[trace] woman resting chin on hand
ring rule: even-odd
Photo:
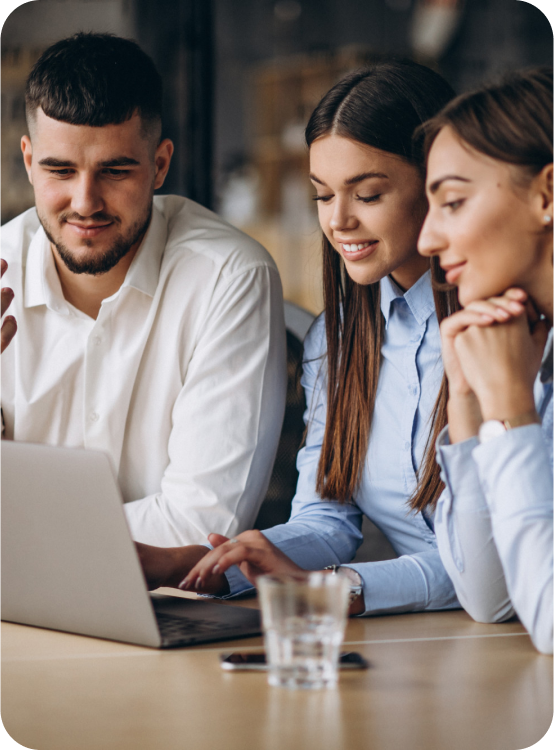
[[[502,84],[457,98],[425,126],[428,157],[427,190],[430,207],[418,243],[422,255],[438,257],[447,282],[456,285],[463,309],[441,323],[443,361],[449,385],[448,427],[437,440],[437,454],[446,488],[437,505],[435,528],[440,552],[461,603],[476,620],[488,622],[502,621],[517,613],[540,652],[552,653],[553,620],[552,615],[553,516],[552,503],[552,210],[553,173],[552,156],[552,70],[541,69],[512,76]]]

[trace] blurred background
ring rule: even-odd
[[[35,0],[18,7],[5,22],[1,35],[2,73],[1,114],[2,224],[34,204],[22,163],[18,141],[26,130],[24,115],[24,83],[29,70],[43,50],[53,42],[77,31],[107,31],[137,40],[153,58],[165,82],[164,136],[174,139],[177,153],[162,192],[183,194],[215,210],[266,246],[279,265],[286,298],[318,314],[322,308],[319,263],[320,240],[302,133],[309,115],[323,94],[346,72],[388,54],[407,56],[438,69],[460,93],[505,71],[552,62],[552,30],[546,17],[530,3],[513,0]]]

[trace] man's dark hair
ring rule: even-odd
[[[155,133],[158,141],[161,133],[162,82],[152,60],[134,41],[109,34],[79,33],[54,44],[45,51],[34,66],[27,80],[25,99],[27,123],[30,129],[39,106],[48,117],[71,124],[98,127],[125,122],[137,112],[141,117],[145,134]]]

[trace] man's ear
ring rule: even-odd
[[[24,165],[27,172],[28,178],[31,185],[33,184],[32,179],[31,171],[32,159],[32,144],[29,136],[25,135],[21,139],[21,148],[23,156]]]
[[[156,173],[154,187],[156,189],[162,186],[166,177],[174,150],[174,143],[169,139],[164,139],[158,146],[155,153],[155,165]]]

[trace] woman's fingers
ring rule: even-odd
[[[472,325],[485,326],[489,325],[495,322],[495,318],[491,315],[480,312],[469,308],[465,308],[444,319],[440,325],[441,335],[452,338]]]
[[[508,298],[522,302],[526,302],[528,298],[527,293],[523,289],[517,288],[510,288],[505,291],[504,296]]]
[[[252,539],[248,545],[241,537],[250,534],[258,544],[269,543],[260,532],[244,532],[240,537],[225,541],[208,553],[190,572],[178,587],[185,589],[200,589],[202,585],[210,576],[223,574],[230,566],[247,561],[256,564],[261,553],[252,546]],[[212,536],[216,537],[215,542],[220,535],[210,535],[209,540],[213,545]]]
[[[525,303],[517,299],[512,299],[506,295],[492,298],[485,300],[478,300],[470,303],[465,309],[474,311],[490,317],[495,321],[501,323],[505,322],[524,313],[526,309]]]
[[[208,540],[212,546],[215,548],[228,541],[229,541],[229,538],[223,535],[215,533],[208,534]]]

